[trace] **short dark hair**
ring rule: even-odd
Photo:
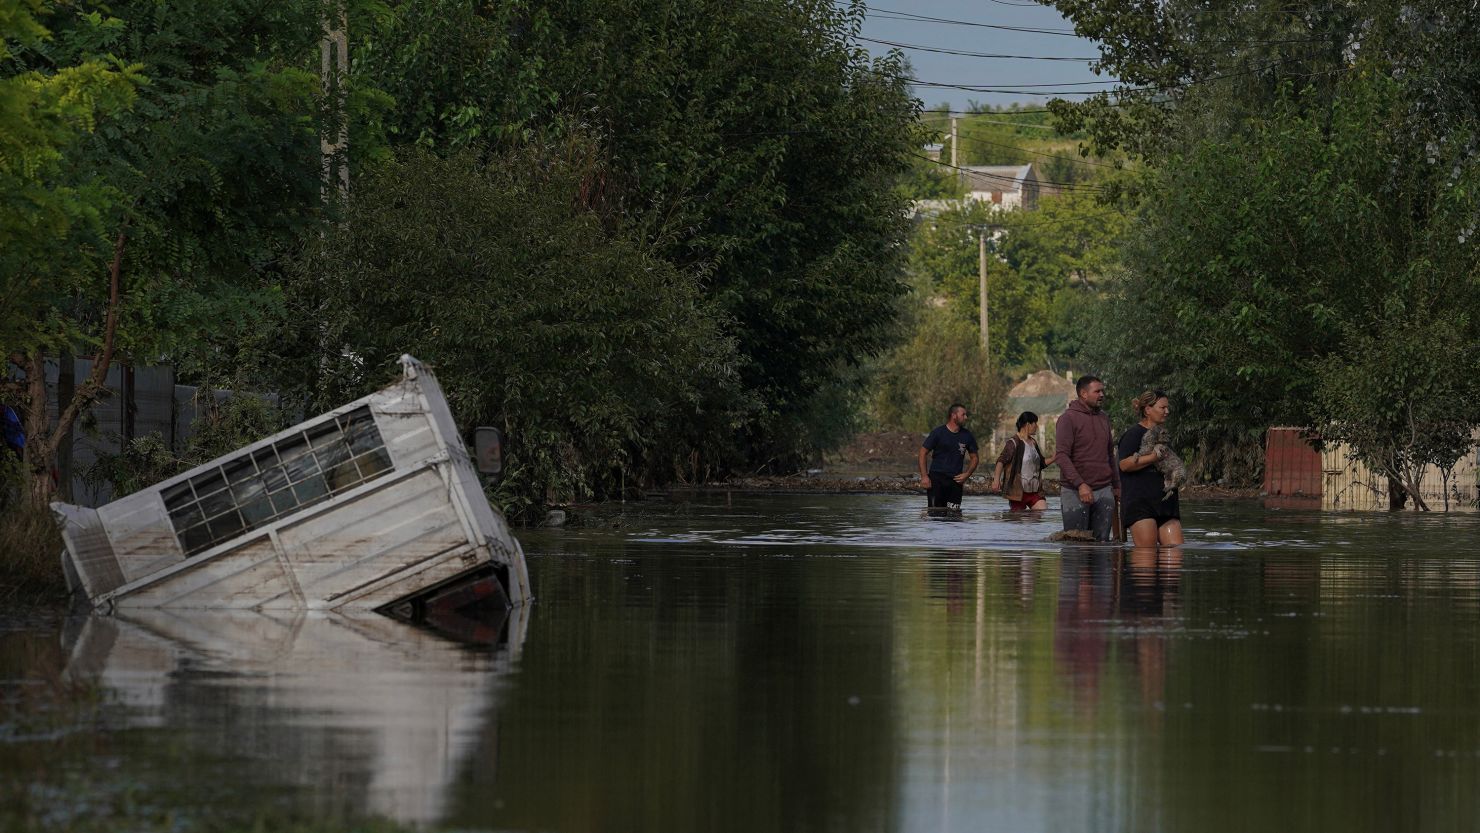
[[[1031,423],[1035,423],[1039,421],[1038,415],[1030,411],[1024,411],[1018,416],[1016,423],[1016,428],[1020,430],[1025,425]]]
[[[948,421],[957,409],[966,410],[966,406],[958,402],[956,403],[952,403],[948,408],[946,417]]]
[[[1100,382],[1103,384],[1103,380],[1096,376],[1092,375],[1081,376],[1075,383],[1076,396],[1082,393],[1091,383]]]

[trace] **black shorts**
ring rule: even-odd
[[[955,481],[954,475],[933,471],[928,474],[932,486],[927,493],[928,507],[933,508],[941,507],[959,509],[963,498],[963,484]]]
[[[1160,493],[1154,496],[1140,498],[1123,504],[1121,508],[1122,523],[1127,530],[1136,522],[1147,519],[1153,519],[1158,528],[1172,520],[1180,520],[1179,497],[1175,491],[1172,496],[1163,500]]]

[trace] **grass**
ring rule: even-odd
[[[65,600],[66,586],[60,560],[63,544],[57,519],[50,509],[23,498],[9,501],[0,511],[0,603],[9,605],[19,603],[41,603]]]

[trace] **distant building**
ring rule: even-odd
[[[1047,370],[1041,370],[1029,375],[1010,390],[1003,407],[1002,417],[992,433],[993,458],[1006,439],[1016,433],[1016,420],[1021,412],[1030,411],[1039,416],[1039,443],[1045,454],[1051,454],[1054,449],[1054,428],[1058,417],[1062,415],[1075,395],[1074,383],[1054,372]]]
[[[964,198],[956,200],[931,199],[914,201],[913,212],[914,216],[930,216],[974,202],[989,204],[1001,210],[1035,210],[1044,190],[1034,164],[1016,166],[970,166],[962,168],[957,172],[966,189]],[[940,145],[926,146],[927,156],[934,149],[933,161],[939,159]]]
[[[1008,210],[1016,209],[1036,210],[1040,192],[1039,179],[1032,163],[1019,166],[968,166],[961,171],[967,190],[967,199],[994,204]]]

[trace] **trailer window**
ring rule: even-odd
[[[367,406],[316,424],[256,451],[236,457],[165,490],[162,495],[174,529],[186,554],[190,556],[343,492],[390,471],[392,466],[381,435]]]

